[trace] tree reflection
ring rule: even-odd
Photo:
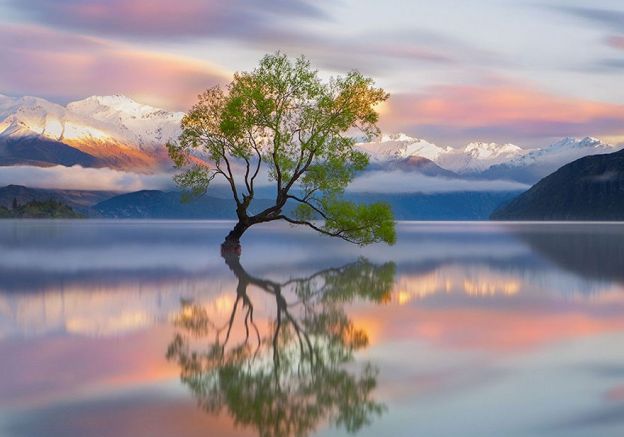
[[[394,264],[375,265],[363,259],[342,267],[323,270],[306,277],[279,282],[252,276],[241,265],[237,255],[225,256],[226,263],[238,280],[235,299],[226,322],[219,326],[212,320],[206,309],[192,302],[182,302],[182,309],[174,321],[178,331],[168,349],[167,359],[177,362],[181,369],[181,379],[192,391],[203,409],[214,414],[226,411],[238,426],[255,428],[260,436],[306,436],[322,422],[330,422],[351,432],[357,431],[383,412],[384,407],[372,398],[378,371],[372,365],[355,366],[354,353],[368,345],[368,334],[355,326],[344,311],[344,305],[356,299],[382,303],[389,300],[395,272]],[[270,301],[275,303],[275,318],[266,324],[258,323],[254,317],[254,303],[247,292],[254,286],[271,296]],[[232,335],[238,322],[240,335]]]

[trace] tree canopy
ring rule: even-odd
[[[182,132],[177,141],[168,144],[169,153],[176,166],[184,171],[175,176],[177,183],[195,194],[203,194],[215,178],[221,178],[229,188],[236,205],[238,223],[225,240],[236,245],[243,233],[252,225],[278,220],[309,227],[319,232],[360,244],[367,244],[381,241],[391,244],[395,241],[394,221],[390,207],[386,203],[358,204],[345,199],[344,192],[357,173],[368,166],[368,156],[354,148],[356,136],[369,138],[379,134],[377,106],[389,97],[383,89],[375,87],[373,80],[355,71],[323,81],[305,58],[289,59],[285,54],[278,53],[265,56],[253,71],[236,73],[232,82],[225,89],[219,86],[209,89],[199,96],[199,100],[182,120]],[[275,185],[274,205],[252,214],[253,202],[262,183]]]

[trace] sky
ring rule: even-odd
[[[392,95],[381,109],[380,127],[387,132],[402,132],[454,147],[475,140],[538,146],[563,136],[595,136],[612,143],[624,142],[624,2],[620,0],[441,0],[429,1],[383,0],[226,0],[0,0],[0,48],[3,58],[0,74],[0,93],[14,96],[33,95],[62,103],[92,95],[125,94],[138,101],[173,110],[187,110],[203,89],[230,81],[233,72],[252,69],[263,54],[279,50],[293,56],[306,55],[324,78],[356,69],[372,77]]]

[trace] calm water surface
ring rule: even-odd
[[[289,435],[438,436],[624,436],[624,224],[574,224],[400,223],[398,245],[361,248],[283,226],[254,229],[245,238],[242,257],[222,258],[218,246],[231,224],[214,222],[0,221],[0,436],[285,436]]]

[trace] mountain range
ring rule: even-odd
[[[0,207],[8,208],[12,208],[14,203],[21,205],[33,201],[55,200],[63,203],[81,212],[85,212],[94,205],[119,194],[118,192],[104,191],[69,190],[36,189],[18,185],[10,185],[0,188]]]
[[[92,96],[63,106],[37,97],[12,97],[0,95],[0,166],[12,165],[105,167],[151,174],[171,167],[164,144],[180,134],[180,122],[184,113],[168,111],[139,103],[125,96]],[[371,169],[411,171],[429,176],[472,179],[511,180],[531,184],[571,161],[589,155],[614,152],[619,149],[590,136],[582,139],[565,138],[541,148],[529,149],[510,144],[473,142],[461,147],[440,146],[428,141],[403,134],[382,135],[372,142],[359,143],[357,147],[371,156]]]
[[[543,147],[527,148],[512,144],[473,142],[459,147],[441,146],[426,140],[400,133],[381,136],[371,141],[357,143],[356,148],[367,153],[370,158],[369,173],[361,176],[347,194],[351,199],[365,201],[375,199],[389,201],[398,219],[449,220],[472,220],[485,219],[498,208],[494,217],[504,218],[507,210],[499,208],[504,202],[519,208],[538,193],[547,192],[554,196],[556,190],[565,191],[566,178],[575,183],[574,174],[567,170],[548,180],[517,199],[511,200],[524,189],[569,163],[587,156],[613,156],[621,147],[607,144],[596,138],[563,138]],[[179,135],[183,113],[169,111],[139,103],[125,96],[92,96],[63,106],[37,97],[11,97],[0,94],[0,166],[20,166],[19,174],[32,175],[32,168],[53,167],[75,172],[71,167],[104,168],[147,175],[156,175],[158,180],[170,180],[172,166],[166,152],[165,144]],[[59,200],[80,212],[92,216],[119,218],[230,218],[231,206],[217,186],[204,200],[180,206],[180,193],[155,190],[143,190],[129,193],[106,191],[62,190],[44,190],[21,187],[5,173],[4,183],[14,184],[0,190],[0,204],[8,208],[14,198],[24,202],[52,199]],[[267,185],[258,187],[259,204],[274,194]],[[540,202],[548,202],[542,194]]]
[[[16,98],[0,95],[0,165],[29,165],[42,166],[61,165],[65,166],[80,165],[84,167],[106,167],[143,172],[151,172],[159,168],[170,166],[164,145],[169,140],[177,136],[183,113],[167,111],[138,103],[126,96],[94,96],[62,106],[37,97],[24,97]]]
[[[581,139],[569,137],[564,138],[552,144],[539,148],[527,149],[511,144],[504,144],[477,142],[470,143],[462,148],[442,147],[421,139],[408,136],[403,133],[393,135],[384,135],[376,141],[358,144],[359,148],[369,154],[373,166],[406,169],[406,162],[417,157],[428,160],[442,170],[467,179],[509,180],[529,184],[533,184],[562,166],[579,158],[590,155],[612,153],[622,148],[604,143],[597,138],[587,137]]]
[[[70,207],[79,213],[92,218],[131,219],[236,219],[234,200],[224,192],[217,190],[210,190],[208,194],[199,198],[185,200],[181,192],[173,191],[147,190],[125,193],[102,192],[71,190],[45,190],[13,185],[0,188],[0,208],[12,209],[14,204],[23,205],[33,201],[54,200]],[[376,194],[368,193],[346,193],[347,198],[354,201],[367,203],[381,201],[389,203],[397,220],[486,220],[493,210],[503,203],[510,201],[521,192],[456,192],[451,193]],[[273,205],[270,197],[266,193],[266,197],[256,198],[252,206],[255,212]],[[285,210],[290,211],[295,205],[287,205]]]

